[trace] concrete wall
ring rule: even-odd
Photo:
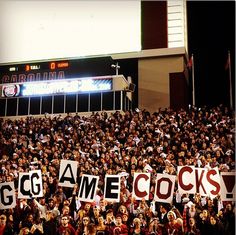
[[[140,58],[138,63],[139,83],[138,94],[139,92],[139,108],[144,109],[144,108],[151,112],[157,111],[159,107],[160,108],[166,108],[170,106],[170,101],[169,78],[169,73],[178,72],[183,72],[184,68],[184,55],[173,55],[175,56],[160,57],[144,58]]]

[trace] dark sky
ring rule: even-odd
[[[233,93],[233,100],[234,102],[235,72],[235,1],[187,1],[188,23],[188,38],[189,54],[194,54],[195,81],[196,103],[197,106],[208,105],[217,105],[222,103],[229,106],[229,79],[227,71],[225,71],[225,66],[227,59],[228,50],[230,50],[231,54],[232,77]]]

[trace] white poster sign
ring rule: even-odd
[[[221,172],[221,200],[224,201],[234,201],[236,200],[235,193],[235,172]]]
[[[41,170],[33,170],[29,172],[30,176],[31,190],[31,195],[33,198],[42,197],[43,197],[43,192],[42,177]]]
[[[79,190],[79,199],[82,201],[93,202],[95,199],[97,189],[99,178],[99,176],[96,176],[84,174],[83,173]]]
[[[115,202],[119,202],[120,200],[120,176],[116,175],[105,175],[105,181],[104,198],[105,200]]]
[[[30,199],[31,197],[31,189],[30,174],[25,172],[19,172],[18,185],[18,198]]]
[[[75,186],[77,178],[77,170],[78,162],[76,161],[68,160],[64,160],[62,159],[60,163],[59,180],[59,181],[58,185],[61,186],[65,187],[69,187],[73,188]]]
[[[150,177],[151,177],[150,173],[136,173],[135,171],[134,176],[133,185],[133,189],[132,196],[137,200],[143,200],[141,199],[149,200],[150,181]]]
[[[155,191],[154,198],[155,201],[167,203],[172,203],[173,199],[174,190],[176,177],[177,176],[165,174],[157,174]]]
[[[196,189],[195,172],[195,167],[193,166],[178,166],[178,187],[179,193],[183,194],[187,193],[191,194],[195,194],[196,193]]]
[[[206,172],[206,177],[204,182],[203,180],[203,185],[207,185],[205,186],[208,196],[212,199],[219,195],[221,190],[220,179],[219,171],[217,167],[210,169]]]
[[[5,183],[0,183],[0,210],[8,209],[13,208],[16,206],[16,198],[15,191],[14,182],[3,182]]]

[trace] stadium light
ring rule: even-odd
[[[120,68],[120,66],[118,65],[118,61],[116,64],[112,64],[111,67],[116,69],[116,74],[117,76]]]

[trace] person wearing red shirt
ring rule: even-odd
[[[75,230],[71,224],[69,222],[69,216],[62,216],[61,220],[61,224],[58,230],[58,233],[56,234],[61,235],[65,234],[65,232],[69,230],[71,235],[75,235]]]
[[[8,235],[12,234],[12,231],[10,229],[7,225],[7,219],[6,215],[2,214],[0,217],[0,235]]]
[[[184,234],[182,229],[182,225],[181,225],[177,222],[176,215],[173,211],[169,211],[167,214],[167,217],[169,222],[166,224],[165,225],[165,229],[168,235],[182,235]]]
[[[128,235],[128,230],[127,225],[123,224],[122,221],[122,216],[121,214],[117,214],[115,221],[115,225],[113,229],[113,235]]]

